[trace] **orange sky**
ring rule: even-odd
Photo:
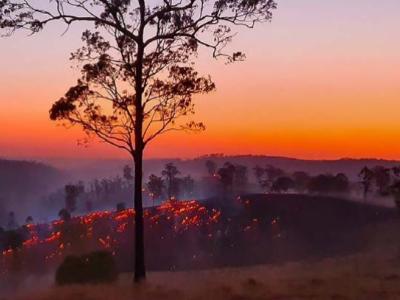
[[[233,45],[247,53],[247,62],[227,66],[201,56],[199,68],[202,72],[211,74],[218,87],[215,93],[197,99],[197,119],[206,122],[207,131],[200,134],[168,134],[148,147],[147,157],[191,157],[209,153],[281,155],[308,158],[373,157],[400,159],[400,119],[398,115],[400,107],[400,42],[398,38],[400,2],[396,0],[341,0],[331,1],[309,0],[286,0],[281,3],[272,23],[260,26],[255,30],[241,32]],[[76,140],[81,134],[79,130],[64,130],[48,120],[48,111],[52,102],[61,96],[69,85],[73,84],[77,73],[69,67],[68,54],[78,46],[80,28],[74,28],[62,38],[63,27],[48,30],[36,37],[27,37],[21,34],[13,38],[0,40],[0,157],[124,157],[124,154],[105,145],[93,143],[87,148],[77,146]]]

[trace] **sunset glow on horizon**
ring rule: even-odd
[[[333,1],[308,0],[303,1],[288,0],[279,2],[272,23],[258,25],[255,30],[241,32],[229,47],[245,51],[247,58],[245,62],[228,65],[211,59],[208,53],[201,53],[198,63],[200,74],[210,74],[217,86],[216,92],[196,98],[196,119],[205,122],[207,130],[199,134],[173,133],[162,136],[147,148],[146,158],[171,157],[189,158],[211,153],[272,155],[311,159],[370,158],[400,159],[400,62],[400,42],[398,38],[400,2],[396,0],[375,1],[371,0]],[[79,128],[66,129],[49,120],[48,113],[52,103],[63,95],[79,75],[68,60],[70,52],[79,47],[82,28],[74,27],[62,37],[64,27],[60,26],[28,38],[22,32],[6,40],[0,39],[1,54],[0,65],[0,158],[48,158],[57,157],[80,158],[124,158],[126,154],[117,149],[94,141],[87,147],[78,146],[76,141],[84,136]]]

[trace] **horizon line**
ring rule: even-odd
[[[378,157],[349,157],[327,158],[310,158],[280,155],[256,154],[235,154],[213,153],[189,157],[154,157],[144,158],[145,161],[169,160],[180,161],[186,161],[210,158],[210,159],[233,158],[253,157],[258,158],[283,159],[303,161],[327,161],[325,162],[334,161],[365,161],[372,160],[392,162],[400,162],[400,159],[393,159]],[[96,158],[88,157],[46,157],[34,156],[30,157],[26,156],[4,156],[0,155],[0,160],[19,161],[39,162],[62,161],[60,160],[69,161],[125,161],[130,160],[129,156],[125,158],[121,157],[94,157]]]

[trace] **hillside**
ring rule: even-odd
[[[193,201],[167,201],[160,206],[146,209],[145,214],[145,228],[148,268],[153,271],[170,270],[189,270],[239,266],[307,260],[346,255],[358,252],[368,246],[371,238],[370,228],[398,218],[397,210],[352,202],[337,198],[300,195],[261,195],[255,194],[245,196],[239,199],[211,199],[205,202]],[[28,273],[52,269],[60,264],[65,255],[85,253],[96,250],[113,251],[120,272],[132,271],[133,263],[132,259],[134,231],[133,210],[117,211],[96,212],[83,216],[78,216],[66,221],[56,221],[49,224],[37,224],[18,230],[25,242],[20,254],[21,262]],[[12,267],[12,257],[5,253],[2,267],[0,259],[0,268],[7,270]],[[3,244],[3,250],[9,249],[8,244]]]
[[[55,299],[64,300],[126,300],[131,299],[144,300],[282,300],[395,300],[400,298],[400,273],[398,269],[398,263],[393,265],[393,260],[399,261],[393,249],[380,248],[385,251],[384,255],[374,252],[370,252],[342,258],[326,259],[316,262],[306,262],[290,263],[282,265],[263,265],[252,267],[221,269],[217,269],[209,271],[183,272],[150,272],[146,285],[133,287],[131,274],[122,275],[118,283],[112,285],[55,287],[50,284],[50,278],[46,278],[34,286],[34,281],[29,282],[26,288],[19,291],[17,296],[10,298],[5,297],[4,300],[51,300]]]
[[[335,198],[274,195],[269,196],[249,195],[233,206],[222,203],[217,205],[228,219],[232,218],[241,225],[258,217],[269,220],[272,215],[277,222],[266,222],[257,229],[253,228],[234,235],[237,247],[220,249],[219,263],[212,259],[208,260],[208,266],[213,269],[190,271],[184,270],[176,271],[150,272],[146,285],[132,288],[131,274],[121,274],[118,284],[103,286],[78,286],[58,288],[54,287],[52,274],[42,277],[28,277],[25,282],[19,281],[18,295],[6,299],[36,300],[59,299],[67,300],[78,299],[108,299],[165,299],[178,300],[182,299],[249,300],[273,299],[290,300],[306,299],[353,300],[400,299],[400,279],[398,250],[400,243],[397,237],[400,224],[395,210],[362,205]],[[189,240],[180,238],[175,244],[163,245],[149,252],[148,257],[159,253],[165,258],[171,259],[174,264],[184,264],[194,260],[188,252],[188,241],[199,250],[202,243],[196,243],[196,235]],[[226,225],[222,219],[216,228],[223,231]],[[150,269],[160,269],[152,265]],[[130,260],[124,259],[125,265]]]
[[[17,209],[19,211],[29,207],[34,207],[34,202],[42,196],[59,186],[64,179],[63,173],[57,169],[48,165],[42,163],[27,161],[5,160],[0,158],[0,207],[3,207],[3,215],[5,210],[9,211]],[[5,220],[0,215],[0,225]]]

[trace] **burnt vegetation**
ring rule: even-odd
[[[150,270],[183,270],[271,263],[329,257],[361,251],[368,243],[368,228],[382,222],[397,219],[397,210],[363,203],[365,182],[358,179],[350,180],[343,173],[312,175],[302,171],[288,172],[272,165],[248,167],[242,164],[227,162],[220,164],[210,158],[203,164],[203,176],[193,178],[179,169],[174,163],[168,163],[158,173],[150,175],[144,188],[144,196],[147,206],[144,210],[144,226],[148,256],[146,263]],[[24,226],[18,226],[15,214],[9,214],[6,228],[0,230],[1,264],[4,276],[15,273],[26,274],[58,269],[56,279],[59,284],[101,282],[115,279],[118,272],[132,272],[134,247],[135,211],[120,200],[129,200],[133,189],[131,182],[132,170],[128,167],[121,169],[121,175],[113,179],[93,181],[89,183],[68,184],[65,188],[60,190],[57,202],[61,209],[58,220],[48,223],[35,222],[33,217],[28,217]],[[387,192],[384,196],[396,199],[395,188],[397,184],[397,167],[386,172],[391,180],[385,180]],[[378,181],[375,174],[369,186],[369,200],[374,195],[381,197],[383,179]],[[106,259],[94,259],[96,264],[87,264],[98,251],[107,251]],[[203,190],[208,190],[208,199],[200,201],[187,199],[198,199]],[[357,194],[360,202],[345,200]],[[382,172],[382,166],[370,169]],[[98,268],[104,268],[104,272],[97,274]],[[84,253],[93,253],[88,256],[79,257]],[[25,266],[22,273],[20,266]],[[361,174],[367,172],[365,167]],[[100,277],[92,276],[93,272]]]
[[[67,256],[58,268],[56,272],[56,283],[59,285],[82,284],[89,284],[112,283],[116,281],[118,277],[118,275],[114,258],[110,252],[102,251],[97,251],[87,255],[79,256]]]

